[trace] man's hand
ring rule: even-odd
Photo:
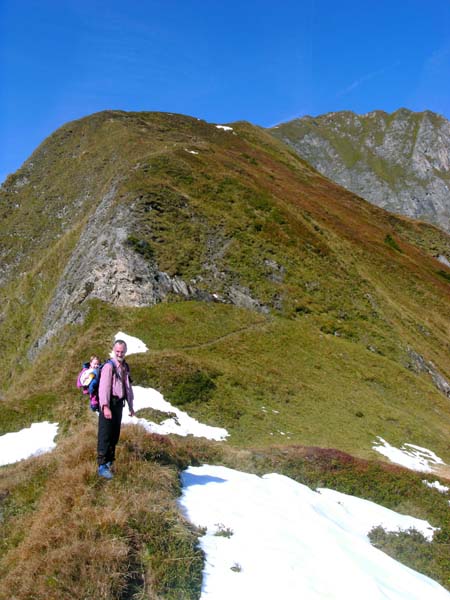
[[[103,408],[103,415],[106,419],[110,419],[112,418],[112,414],[111,410],[109,406],[105,405]]]
[[[135,415],[135,411],[134,410],[130,410],[129,412],[129,416],[132,417],[136,416]]]

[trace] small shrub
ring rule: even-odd
[[[295,313],[298,315],[310,314],[311,312],[310,308],[306,306],[302,305],[299,305],[295,307]]]
[[[439,270],[438,273],[439,276],[448,281],[450,281],[450,273],[446,271],[442,270]]]
[[[402,252],[401,248],[398,245],[394,238],[389,234],[387,234],[385,238],[384,242],[393,249],[399,252]]]
[[[206,402],[216,387],[216,385],[211,377],[202,371],[197,371],[188,375],[171,390],[168,396],[175,404],[180,405],[186,404],[197,401]]]
[[[450,556],[448,552],[448,544],[430,543],[418,530],[410,529],[408,531],[392,532],[385,532],[382,527],[376,527],[369,534],[369,539],[374,546],[404,564],[417,571],[429,576],[440,583],[448,589],[450,568]]]
[[[136,412],[136,416],[139,418],[143,418],[153,422],[159,424],[166,420],[166,419],[175,418],[176,414],[172,412],[164,412],[156,409],[148,408],[144,408]]]
[[[220,523],[216,524],[217,528],[216,532],[214,534],[215,536],[222,537],[231,538],[234,533],[235,532],[231,529]]]
[[[134,236],[129,236],[127,239],[127,244],[132,248],[138,253],[148,260],[153,260],[154,256],[154,250],[146,240],[140,239]]]

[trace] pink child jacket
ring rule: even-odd
[[[111,396],[115,396],[119,398],[126,398],[130,412],[133,410],[133,404],[134,396],[128,370],[125,366],[125,360],[123,364],[125,368],[121,369],[120,363],[114,359],[111,359],[115,366],[114,370],[111,362],[106,362],[102,368],[99,389],[99,394],[100,410],[102,410],[105,405],[110,407]],[[120,372],[124,374],[124,381],[119,377]]]

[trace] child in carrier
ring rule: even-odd
[[[89,394],[91,411],[99,411],[98,388],[101,362],[97,355],[90,356],[90,361],[83,364],[83,367],[78,376],[77,381],[77,387],[82,389],[84,394]]]

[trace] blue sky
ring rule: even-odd
[[[402,106],[418,111],[428,109],[450,117],[450,0],[339,0],[271,0],[159,0],[89,0],[0,0],[0,180],[17,169],[43,139],[64,123],[104,109],[153,110],[184,113],[218,123],[244,119],[264,127],[307,114],[315,115],[344,109],[364,113],[378,108],[390,112]]]

